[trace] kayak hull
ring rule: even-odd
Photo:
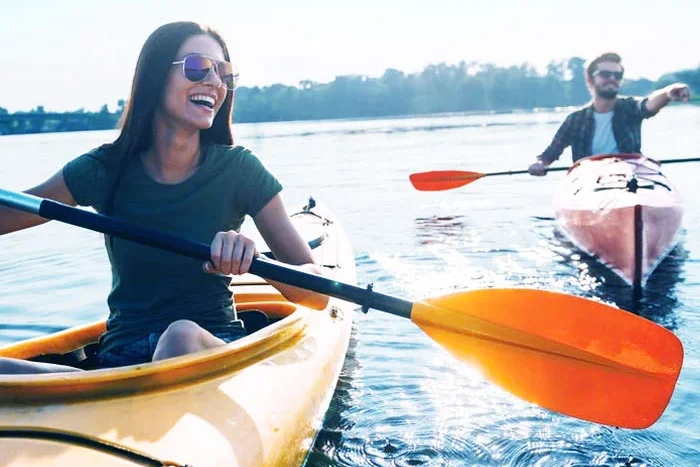
[[[347,351],[355,305],[333,298],[326,309],[319,311],[286,302],[266,281],[251,275],[236,277],[232,287],[237,308],[242,318],[253,309],[264,311],[273,323],[242,339],[218,348],[167,360],[129,367],[73,373],[25,376],[0,376],[0,466],[135,465],[97,449],[89,449],[74,444],[2,437],[2,431],[28,427],[50,433],[57,430],[99,440],[158,459],[199,466],[289,466],[302,464],[311,447],[335,388]],[[318,206],[314,213],[295,215],[294,222],[325,229],[323,241],[313,251],[319,263],[328,267],[328,274],[345,282],[355,282],[354,256],[341,225]],[[27,358],[44,353],[61,353],[94,341],[105,326],[102,322],[0,348],[0,356]]]
[[[624,154],[596,156],[583,159],[573,166],[555,194],[554,205],[558,228],[579,249],[596,258],[614,272],[628,284],[635,287],[643,287],[651,273],[676,245],[680,236],[683,213],[682,199],[676,187],[662,174],[658,163],[641,155]]]

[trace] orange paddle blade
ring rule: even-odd
[[[464,171],[449,170],[447,171],[433,171],[411,174],[409,178],[414,187],[418,190],[423,191],[442,191],[460,187],[470,183],[486,175],[484,173]]]
[[[462,292],[414,303],[410,319],[438,343],[459,359],[470,362],[480,368],[487,379],[523,399],[560,413],[601,424],[638,429],[652,425],[664,411],[670,399],[680,372],[683,359],[683,346],[674,334],[659,325],[635,315],[595,301],[563,294],[531,289],[487,289],[470,292]]]

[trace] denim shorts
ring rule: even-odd
[[[98,351],[96,356],[97,368],[110,368],[140,364],[151,362],[157,344],[163,332],[154,332],[136,341],[117,346],[106,352],[102,352]],[[218,326],[215,328],[206,329],[212,334],[226,343],[230,343],[247,335],[241,320],[234,320],[224,326]]]

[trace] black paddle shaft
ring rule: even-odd
[[[487,173],[483,176],[490,176],[511,175],[523,174],[527,174],[530,172],[527,170],[519,170],[515,171],[506,171]],[[558,167],[554,168],[547,168],[545,172],[565,171],[571,169],[568,167]]]
[[[516,175],[519,174],[528,174],[530,170],[518,170],[516,171],[509,171],[493,172],[484,174],[484,176]],[[673,159],[663,160],[657,161],[661,164],[683,163],[686,162],[700,162],[700,158],[683,158],[681,159]],[[546,171],[547,173],[552,172],[562,171],[566,171],[570,170],[570,167],[556,167],[554,168],[547,168]]]
[[[210,249],[208,245],[191,241],[152,229],[69,206],[52,200],[45,199],[40,202],[38,214],[42,217],[60,221],[91,230],[133,241],[146,245],[204,261],[210,260]],[[410,318],[413,302],[373,291],[371,284],[367,289],[333,280],[322,276],[305,272],[265,259],[257,257],[253,259],[249,272],[266,279],[283,283],[355,303],[361,305],[365,311],[371,308],[383,311],[403,317]]]

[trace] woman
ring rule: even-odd
[[[194,22],[176,22],[159,27],[147,40],[138,59],[129,103],[124,113],[121,133],[117,139],[69,162],[53,177],[27,192],[71,205],[91,206],[99,212],[211,244],[211,260],[202,267],[197,261],[109,236],[105,241],[112,268],[113,286],[108,299],[110,311],[106,332],[100,338],[97,362],[99,367],[113,367],[159,360],[224,345],[246,334],[234,314],[228,274],[246,274],[257,251],[253,241],[237,232],[246,214],[251,216],[275,256],[308,272],[321,273],[321,268],[313,264],[311,251],[292,226],[279,194],[281,186],[250,151],[232,145],[231,120],[234,90],[238,76],[230,62],[228,49],[218,33]],[[0,207],[0,235],[47,222],[37,216]],[[71,367],[0,358],[0,373],[36,373],[80,370]],[[322,310],[328,297],[281,284],[274,284],[289,300]]]

